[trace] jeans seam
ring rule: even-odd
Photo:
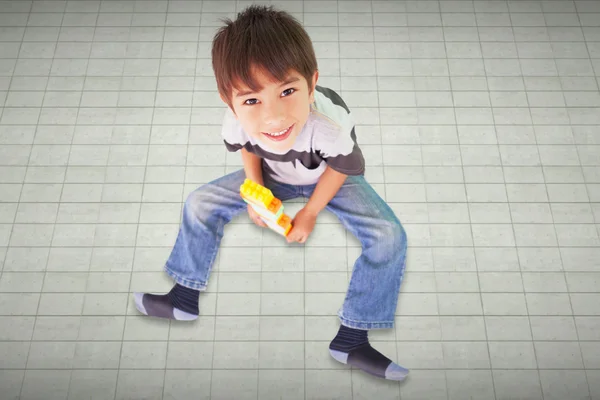
[[[364,324],[387,324],[395,322],[393,321],[395,320],[381,321],[363,321],[355,320],[348,318],[347,318],[342,315],[342,316],[339,317],[350,322],[354,322]]]
[[[402,248],[402,255],[399,261],[398,282],[398,286],[394,289],[399,291],[403,281],[406,267],[406,259],[408,247],[407,246],[406,234],[404,234],[402,239],[399,244]],[[338,315],[342,321],[347,321],[351,323],[361,324],[367,326],[377,325],[380,324],[389,325],[393,326],[395,323],[395,319],[386,321],[363,321],[355,320],[348,318],[344,317],[342,311]],[[349,290],[352,286],[352,283],[355,276],[355,268],[353,268],[350,280],[348,285],[348,289],[343,303],[346,303],[349,295]],[[364,252],[364,246],[361,250],[360,258]],[[398,223],[401,224],[399,220],[398,219]],[[396,301],[396,308],[398,304]],[[395,316],[395,309],[394,314]]]
[[[184,278],[183,278],[172,270],[166,265],[165,265],[164,269],[167,273],[169,275],[175,279],[176,281],[180,281],[184,287],[184,283],[187,284],[194,286],[193,288],[196,289],[201,290],[206,289],[207,285],[207,283],[203,281],[195,281]]]
[[[218,232],[217,233],[217,237],[219,237],[218,243],[215,243],[213,247],[211,255],[209,260],[207,274],[207,278],[212,273],[217,254],[219,249],[221,240],[223,236],[223,232],[224,232],[223,228],[219,228]],[[218,221],[218,226],[221,227],[221,222],[223,222],[223,220],[222,216],[219,216]]]

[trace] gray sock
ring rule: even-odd
[[[405,379],[409,372],[407,369],[393,362],[371,346],[368,340],[368,331],[359,329],[352,328],[341,325],[337,335],[330,344],[329,348],[331,356],[339,362],[353,366],[362,370],[370,374],[384,379],[401,381]]]
[[[330,348],[330,353],[333,358],[342,363],[350,365],[377,377],[389,380],[402,381],[407,377],[409,370],[393,362],[371,346],[369,342],[359,347],[348,352],[341,351]]]
[[[174,306],[168,294],[161,295],[146,293],[134,293],[134,297],[136,308],[143,314],[154,317],[171,319],[175,320],[190,321],[198,318],[198,314],[189,313]]]

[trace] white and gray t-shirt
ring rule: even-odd
[[[363,155],[357,143],[352,117],[350,111],[339,95],[331,89],[317,86],[315,92],[315,101],[311,106],[311,110],[307,121],[298,136],[292,148],[288,152],[283,153],[267,148],[265,144],[259,142],[246,133],[229,108],[226,112],[223,124],[222,134],[227,150],[233,152],[244,148],[249,152],[253,153],[264,159],[263,163],[266,170],[274,179],[288,184],[303,185],[315,184],[328,166],[337,171],[347,175],[360,175],[364,173],[365,163]]]

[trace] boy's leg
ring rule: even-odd
[[[330,353],[339,361],[353,365],[372,374],[386,379],[403,380],[409,371],[399,366],[370,346],[367,336],[368,329],[393,328],[400,286],[404,275],[407,246],[406,234],[400,222],[392,210],[386,203],[365,180],[363,176],[349,176],[334,198],[330,202],[326,208],[339,218],[341,222],[361,243],[362,252],[355,262],[345,301],[338,314],[342,324],[339,333],[330,345]]]
[[[186,199],[183,210],[182,221],[174,247],[164,267],[165,271],[175,280],[176,284],[169,293],[162,295],[143,293],[134,293],[136,306],[142,314],[158,317],[182,320],[192,320],[198,317],[198,293],[205,290],[223,235],[225,225],[238,215],[247,209],[247,205],[240,196],[239,189],[245,178],[244,170],[239,170],[202,186],[191,193]],[[265,176],[265,186],[272,190],[273,194],[283,201],[297,196],[291,186],[281,184]]]

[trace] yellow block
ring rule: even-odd
[[[282,214],[282,215],[278,222],[278,226],[280,227],[281,231],[280,233],[284,236],[287,236],[291,229],[292,228],[291,219],[288,215],[284,214]]]
[[[246,179],[240,188],[240,194],[248,201],[255,205],[261,206],[271,212],[276,213],[278,212],[281,205],[281,201],[273,196],[272,192],[267,188],[259,184],[248,179]]]
[[[250,203],[266,224],[273,230],[286,237],[292,228],[291,219],[288,215],[283,213],[283,206],[281,201],[275,197],[269,189],[249,179],[245,179],[244,183],[240,187],[240,194],[246,201]]]

